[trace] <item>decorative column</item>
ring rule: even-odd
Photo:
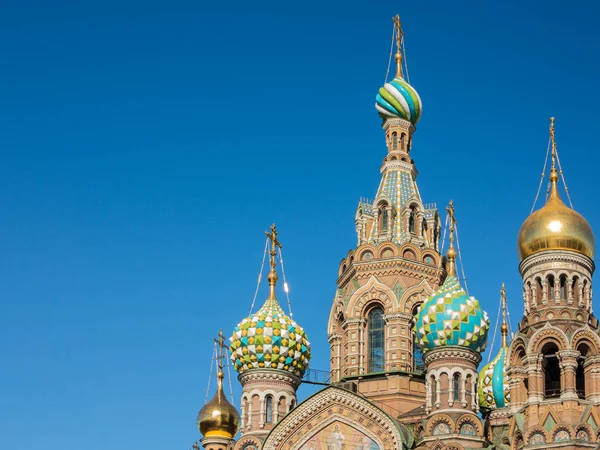
[[[576,377],[577,359],[580,355],[580,352],[571,350],[563,350],[556,353],[559,355],[559,366],[561,370],[561,400],[577,400],[578,396],[576,390]]]
[[[542,365],[541,364],[543,356],[539,353],[533,353],[524,357],[524,362],[526,365],[526,369],[529,387],[529,390],[527,402],[529,404],[541,402],[544,398],[543,383]]]

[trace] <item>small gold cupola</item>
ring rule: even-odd
[[[582,215],[566,205],[560,198],[557,185],[559,178],[559,174],[556,168],[556,145],[554,135],[554,118],[551,117],[550,134],[552,149],[552,165],[550,175],[550,192],[545,205],[527,218],[521,227],[518,238],[518,249],[520,261],[536,253],[549,250],[564,250],[577,252],[593,259],[595,251],[595,240],[591,227]]]
[[[219,347],[219,362],[217,374],[218,385],[217,390],[213,398],[202,407],[198,415],[197,424],[199,430],[205,438],[216,437],[231,439],[238,433],[240,417],[237,410],[227,399],[223,389],[223,381],[224,377],[223,368],[223,347],[225,347],[225,339],[221,330],[217,344]]]

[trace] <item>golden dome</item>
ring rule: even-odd
[[[565,250],[574,251],[586,255],[593,260],[595,249],[595,240],[591,227],[582,215],[565,205],[559,196],[557,188],[558,174],[553,167],[551,174],[551,193],[545,205],[540,209],[531,214],[525,221],[520,230],[518,240],[518,250],[520,259],[522,260],[535,253],[547,250]]]
[[[223,372],[219,371],[217,375],[218,379],[218,387],[214,397],[203,406],[199,413],[197,422],[198,428],[204,437],[221,437],[231,439],[236,435],[239,427],[239,414],[235,407],[227,400],[222,388]]]

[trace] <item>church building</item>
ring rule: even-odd
[[[199,443],[207,450],[346,450],[589,449],[600,448],[600,338],[598,321],[592,313],[592,281],[595,246],[594,235],[588,222],[560,198],[561,170],[556,148],[554,118],[550,124],[549,193],[544,206],[525,218],[517,239],[523,295],[523,315],[511,340],[503,286],[501,293],[501,345],[487,365],[480,364],[487,345],[490,320],[477,299],[466,292],[457,270],[456,217],[452,201],[441,215],[435,203],[425,203],[419,192],[412,143],[423,107],[419,96],[404,76],[404,36],[398,15],[394,18],[396,75],[377,91],[375,107],[381,119],[387,151],[380,168],[381,178],[374,200],[360,200],[355,213],[356,244],[340,262],[335,281],[337,286],[327,325],[330,359],[329,384],[300,403],[295,395],[309,367],[311,347],[303,328],[284,312],[276,293],[281,269],[277,263],[281,245],[275,225],[267,232],[270,270],[267,279],[271,290],[263,306],[239,323],[226,342],[221,334],[219,349],[226,348],[242,389],[239,411],[228,401],[223,391],[223,357],[219,361],[217,392],[198,414],[198,428],[203,436]]]

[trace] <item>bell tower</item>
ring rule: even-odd
[[[598,430],[598,417],[600,402],[600,343],[598,321],[593,315],[591,282],[595,267],[593,259],[595,250],[594,236],[590,226],[583,216],[564,203],[559,194],[558,185],[562,176],[555,138],[554,117],[550,125],[551,162],[549,191],[545,205],[530,215],[522,225],[518,239],[518,250],[521,261],[519,267],[523,282],[524,316],[519,325],[519,330],[509,348],[507,373],[510,391],[513,434],[524,446],[545,444],[546,448],[587,448]],[[520,416],[525,419],[518,426]]]
[[[359,201],[355,217],[357,244],[342,260],[339,267],[336,292],[330,314],[328,329],[330,348],[330,373],[332,382],[345,382],[396,418],[414,409],[421,415],[425,396],[424,367],[421,352],[416,344],[412,325],[417,308],[440,285],[444,272],[438,247],[441,225],[436,205],[423,203],[416,181],[418,173],[412,158],[413,137],[422,109],[420,97],[404,75],[404,33],[398,15],[394,20],[394,31],[396,71],[394,77],[378,90],[375,107],[381,117],[387,151],[380,168],[381,178],[374,200],[363,199]]]

